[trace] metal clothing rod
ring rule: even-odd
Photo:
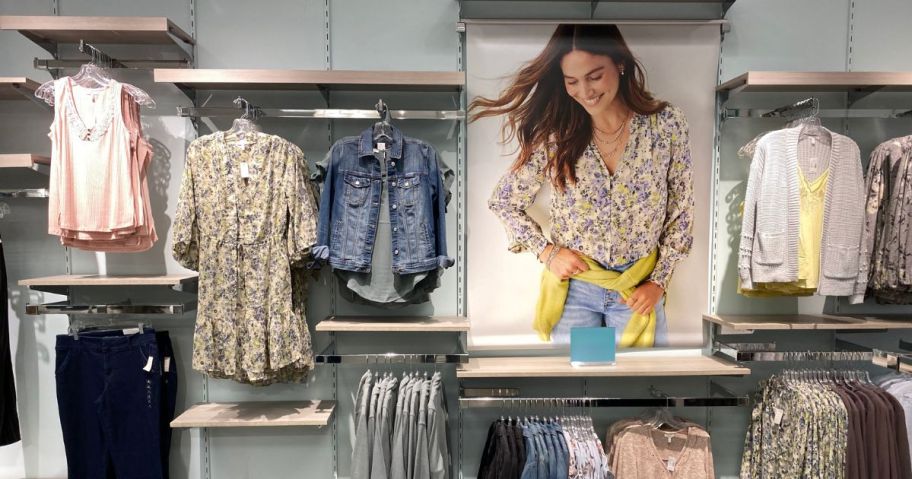
[[[704,20],[623,20],[601,19],[514,19],[480,18],[462,18],[457,24],[457,30],[459,30],[461,24],[498,25],[534,25],[566,23],[579,24],[649,25],[721,25],[726,27],[731,23],[727,20],[716,19]]]
[[[259,108],[260,113],[265,117],[282,118],[329,119],[380,119],[380,115],[376,110],[346,109],[296,109],[274,108]],[[389,110],[390,118],[398,120],[461,120],[465,118],[465,110]],[[204,117],[237,117],[237,108],[225,107],[191,107],[177,106],[177,113],[179,117],[199,118]]]
[[[591,408],[636,407],[657,408],[668,407],[741,407],[750,405],[750,399],[746,396],[736,396],[732,397],[677,397],[655,398],[610,398],[606,397],[544,398],[509,398],[487,397],[470,398],[460,397],[459,402],[461,408]]]
[[[851,351],[775,351],[775,343],[725,343],[717,342],[714,349],[714,355],[738,362],[771,362],[794,361],[872,361],[874,357],[874,352],[871,348],[864,351],[855,350]]]
[[[196,302],[170,304],[112,304],[78,305],[71,304],[65,301],[42,304],[26,304],[26,313],[30,315],[59,314],[95,315],[153,314],[158,315],[180,315],[196,309]]]
[[[374,353],[352,354],[334,354],[335,344],[331,344],[320,354],[315,356],[315,362],[319,364],[461,364],[468,363],[470,356],[466,353],[436,353],[432,354],[416,353]]]
[[[48,198],[49,194],[48,189],[16,189],[12,190],[8,189],[0,190],[0,198]]]
[[[855,118],[912,119],[912,110],[900,109],[820,109],[815,116],[822,118]],[[770,115],[776,110],[742,108],[744,109],[730,108],[723,111],[724,119],[767,118],[779,118],[781,115]]]

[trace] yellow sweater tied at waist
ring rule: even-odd
[[[651,274],[656,264],[657,253],[654,249],[649,255],[638,260],[627,270],[620,272],[605,269],[596,261],[588,257],[580,257],[590,266],[588,270],[571,277],[576,280],[585,281],[605,289],[617,291],[626,300],[631,296],[637,286]],[[537,303],[534,327],[543,341],[550,341],[551,332],[561,319],[569,288],[569,280],[563,282],[548,269],[542,271],[539,297]],[[634,312],[623,332],[619,347],[654,347],[656,324],[656,316],[654,308],[649,314],[644,315]]]

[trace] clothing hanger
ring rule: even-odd
[[[72,322],[68,328],[68,334],[74,337],[75,340],[79,340],[79,333],[91,331],[102,332],[118,330],[122,330],[125,335],[129,335],[141,333],[145,332],[145,325],[142,321],[136,322],[115,322],[113,317],[108,320],[107,324],[99,325],[87,325],[81,320],[76,320]],[[135,331],[132,329],[135,327]]]
[[[390,115],[388,107],[381,98],[375,106],[375,107],[380,117],[380,121],[374,123],[372,128],[373,142],[376,143],[388,142],[393,140],[393,136],[392,127],[390,123]]]
[[[103,88],[108,86],[114,79],[110,77],[104,67],[104,63],[109,65],[113,62],[109,57],[100,55],[94,48],[86,48],[85,42],[80,42],[80,51],[89,53],[91,61],[82,65],[77,73],[69,77],[70,81],[85,88]],[[127,92],[136,103],[151,108],[155,108],[156,104],[154,100],[147,92],[131,84],[122,83],[123,90]],[[55,105],[55,80],[51,80],[44,83],[33,94],[50,105]]]
[[[261,110],[244,98],[239,96],[233,102],[234,105],[243,109],[242,115],[233,121],[231,128],[225,132],[225,137],[245,136],[252,132],[259,132],[260,130],[255,121],[261,114]],[[243,142],[243,137],[240,141]]]

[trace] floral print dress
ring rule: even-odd
[[[214,377],[258,385],[302,380],[313,367],[312,344],[304,312],[307,278],[302,267],[316,239],[317,204],[303,153],[297,146],[277,136],[254,132],[233,136],[219,132],[196,139],[189,145],[172,235],[174,257],[184,267],[199,271],[198,307],[193,346],[193,368]]]
[[[657,266],[648,279],[666,288],[676,263],[688,255],[692,244],[693,196],[692,164],[686,118],[680,109],[670,106],[652,115],[634,114],[629,124],[630,136],[625,150],[614,173],[609,172],[593,143],[576,162],[577,183],[568,185],[564,192],[555,190],[552,194],[550,212],[550,242],[582,252],[607,267],[625,265],[650,254],[654,248],[658,250]],[[547,155],[555,153],[541,148],[517,171],[507,171],[497,184],[488,204],[504,225],[510,238],[510,252],[529,251],[539,256],[549,242],[541,228],[525,211],[532,205],[541,186],[550,179],[546,171]]]

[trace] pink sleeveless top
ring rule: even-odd
[[[66,77],[55,81],[55,115],[49,135],[52,141],[49,210],[49,233],[60,236],[62,244],[88,250],[125,252],[147,250],[157,240],[148,199],[146,174],[151,157],[151,150],[141,136],[138,108],[119,82],[113,81],[103,88],[92,89],[79,86]]]

